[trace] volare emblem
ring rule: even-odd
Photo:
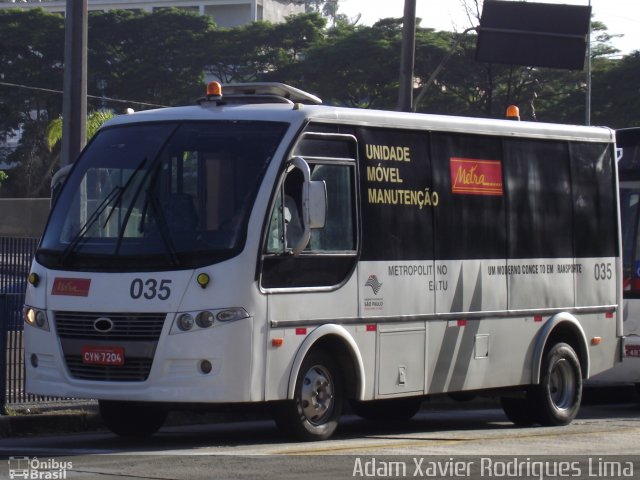
[[[93,326],[94,330],[100,333],[107,333],[112,331],[114,326],[113,322],[110,318],[106,317],[100,317],[94,321]]]

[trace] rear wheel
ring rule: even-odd
[[[323,351],[312,351],[307,355],[302,364],[297,378],[293,400],[279,403],[275,408],[274,415],[278,427],[286,433],[300,440],[306,441],[323,440],[329,438],[337,428],[341,413],[344,395],[344,389],[341,375],[336,363],[330,355]]]
[[[108,429],[119,436],[128,437],[144,437],[152,435],[158,431],[164,423],[168,414],[167,410],[158,404],[141,402],[131,402],[99,400],[99,409],[103,422]]]
[[[532,391],[532,399],[535,403],[537,411],[537,422],[543,425],[550,426],[568,425],[574,419],[578,412],[582,397],[582,374],[579,360],[573,348],[565,343],[557,343],[546,353],[542,367],[540,383]]]
[[[501,405],[505,414],[509,420],[518,426],[530,426],[536,423],[537,411],[530,398],[528,391],[525,398],[501,397]]]

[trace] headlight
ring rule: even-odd
[[[233,308],[231,309],[227,309],[219,311],[216,316],[217,320],[221,322],[226,322],[238,320],[248,318],[248,313],[242,308]]]
[[[214,327],[216,323],[221,324],[248,318],[251,316],[244,308],[238,307],[222,309],[186,312],[178,313],[172,326],[170,334],[177,334],[192,331],[197,331]]]
[[[49,331],[48,319],[45,311],[27,306],[23,307],[23,316],[25,323],[36,328],[43,329],[41,330]]]
[[[194,321],[193,316],[187,313],[184,313],[179,316],[177,324],[179,329],[183,331],[188,331],[192,329],[194,325]]]
[[[196,324],[202,328],[206,328],[210,327],[214,324],[215,318],[214,314],[209,311],[204,311],[199,313],[196,317]]]

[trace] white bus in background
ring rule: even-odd
[[[619,178],[623,261],[623,292],[624,304],[623,329],[625,337],[623,362],[612,369],[595,376],[589,383],[595,385],[634,384],[640,394],[640,229],[640,128],[627,128],[616,130],[616,142],[618,153],[618,174]]]
[[[518,424],[564,425],[572,421],[580,406],[583,380],[619,363],[622,337],[620,240],[614,134],[610,129],[325,107],[315,96],[281,84],[247,84],[224,87],[215,84],[198,106],[162,109],[117,117],[103,127],[73,166],[55,202],[32,267],[25,305],[25,349],[28,391],[42,395],[98,399],[103,420],[111,430],[123,436],[148,435],[160,428],[169,409],[222,404],[268,404],[280,428],[303,441],[331,437],[347,402],[364,418],[411,418],[427,396],[448,393],[485,393],[501,397],[506,416]]]

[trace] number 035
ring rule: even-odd
[[[137,278],[132,281],[130,288],[130,296],[134,299],[139,299],[143,297],[146,299],[151,300],[156,298],[160,300],[167,300],[171,294],[170,284],[171,286],[171,280],[167,279],[158,280],[153,278],[145,280]]]

